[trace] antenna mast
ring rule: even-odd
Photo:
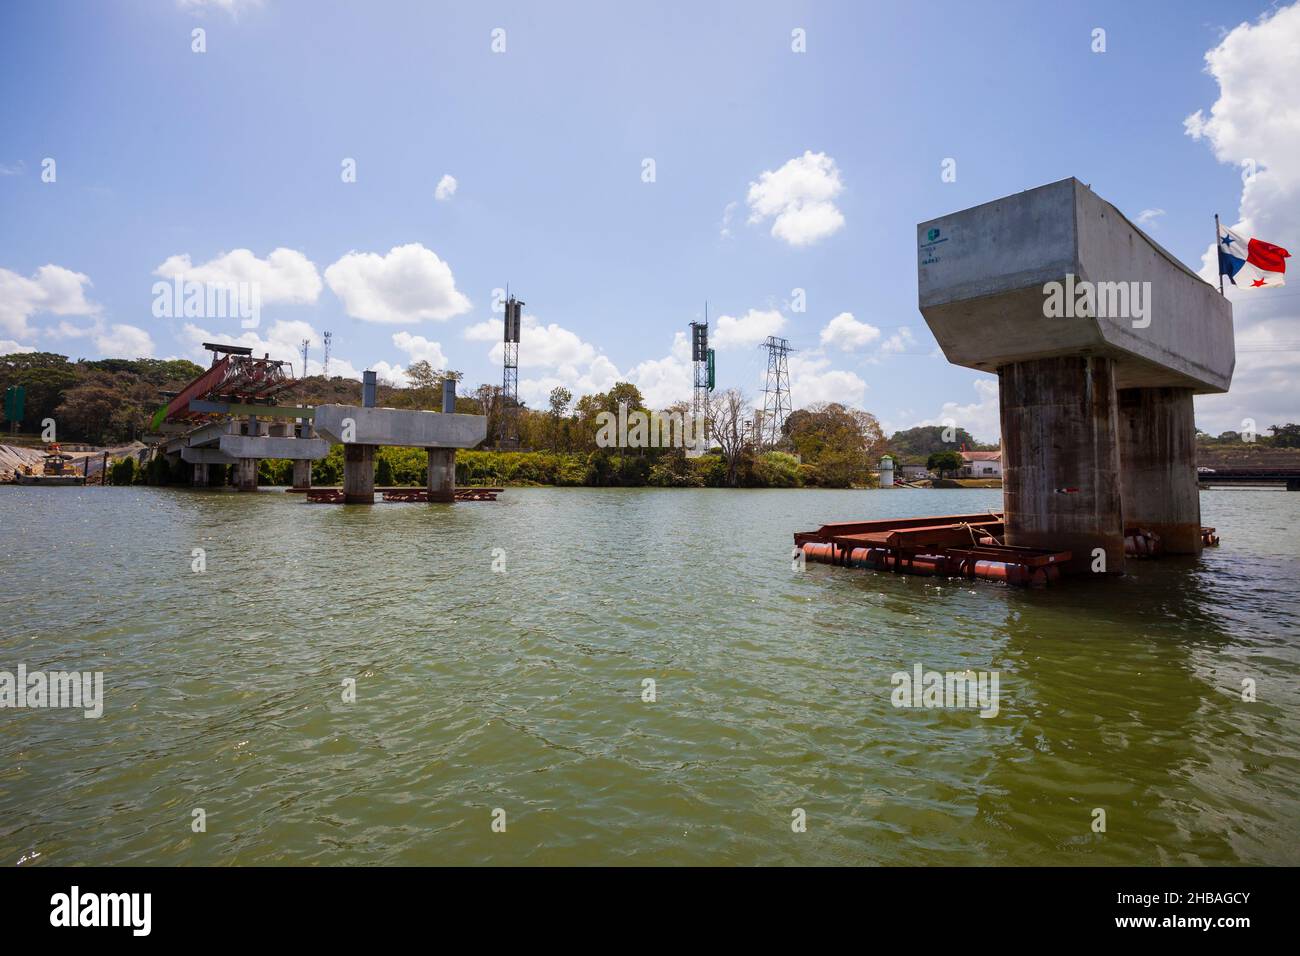
[[[518,356],[521,331],[523,302],[508,293],[508,297],[505,303],[503,377],[498,445],[504,448],[516,448],[519,444],[518,415],[519,406],[518,393]]]

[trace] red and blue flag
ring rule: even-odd
[[[1291,253],[1279,246],[1254,238],[1248,240],[1220,225],[1218,241],[1219,273],[1234,285],[1243,288],[1275,287],[1285,285],[1285,260]]]

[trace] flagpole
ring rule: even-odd
[[[1219,217],[1217,213],[1215,215],[1216,237],[1216,269],[1218,272],[1220,294],[1224,296],[1223,277],[1221,266],[1221,253],[1219,249],[1219,245],[1221,241]]]

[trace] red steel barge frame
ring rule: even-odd
[[[880,521],[825,524],[816,531],[794,533],[795,546],[809,561],[909,574],[985,579],[1026,586],[1044,586],[1060,577],[1060,565],[1070,560],[1072,553],[998,544],[1005,530],[1001,514],[987,513],[890,519]]]
[[[386,502],[425,502],[429,501],[427,489],[417,487],[392,486],[388,487],[377,487],[373,490],[382,494],[382,500]],[[308,503],[342,504],[346,502],[342,488],[332,487],[317,487],[305,489],[286,489],[292,493],[304,493]],[[502,488],[472,486],[454,488],[454,500],[458,502],[465,501],[496,501],[498,495],[504,492]]]
[[[795,547],[808,561],[908,574],[988,579],[1016,585],[1042,586],[1060,579],[1062,565],[1073,557],[1070,551],[1056,551],[1005,545],[1000,540],[1004,534],[1004,515],[993,512],[826,524],[814,532],[794,533]],[[1125,549],[1128,556],[1147,557],[1161,554],[1159,535],[1137,528],[1125,530]],[[1216,529],[1204,526],[1200,531],[1205,546],[1219,545]]]

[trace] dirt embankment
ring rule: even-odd
[[[1197,445],[1197,467],[1222,468],[1257,468],[1300,469],[1300,449],[1270,447],[1245,443],[1225,446]]]
[[[14,475],[26,466],[30,466],[34,471],[41,471],[45,451],[41,448],[37,448],[0,444],[0,482],[12,481]],[[146,446],[139,442],[134,442],[126,445],[82,451],[68,451],[76,460],[75,465],[79,474],[86,466],[92,478],[99,475],[102,467],[104,451],[108,453],[110,463],[115,460],[130,456],[138,458]],[[89,459],[88,464],[83,466],[82,459]]]
[[[39,467],[43,456],[42,452],[36,449],[0,444],[0,481],[8,480],[25,466],[29,465],[35,468]]]

